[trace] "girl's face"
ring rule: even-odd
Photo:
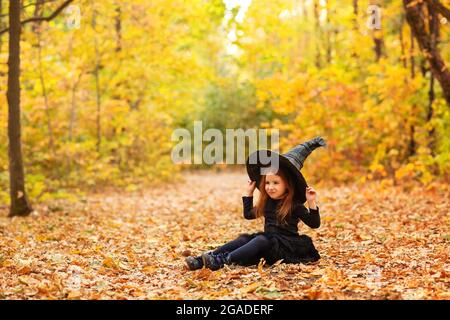
[[[271,199],[280,199],[284,197],[287,191],[287,187],[286,184],[282,178],[278,175],[272,174],[268,174],[270,175],[266,175],[265,184],[265,190]]]

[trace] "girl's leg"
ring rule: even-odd
[[[235,263],[247,265],[255,263],[258,259],[264,255],[264,251],[270,247],[270,240],[266,236],[262,235],[258,235],[251,240],[245,244],[239,247],[230,253],[226,252],[225,253],[221,252],[217,254],[212,253],[203,254],[202,257],[204,264],[204,266],[212,270],[217,270],[221,268],[226,264],[230,264]]]
[[[213,254],[217,254],[222,253],[231,252],[248,243],[251,239],[251,237],[247,235],[241,235],[237,238],[227,243],[213,251]]]
[[[231,252],[229,256],[229,263],[240,263],[252,261],[258,261],[262,257],[264,253],[270,246],[270,240],[266,236],[262,235],[258,235],[250,241]]]
[[[227,243],[213,251],[213,254],[227,253],[232,251],[244,245],[250,241],[251,237],[248,235],[242,234],[244,235],[241,235],[237,238]],[[186,265],[189,270],[195,270],[200,269],[204,267],[202,256],[193,257],[191,256],[185,259],[185,261]]]

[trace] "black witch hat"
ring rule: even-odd
[[[295,193],[294,198],[303,204],[306,200],[306,190],[307,184],[305,179],[300,171],[306,158],[310,155],[312,151],[321,146],[326,146],[326,142],[322,137],[318,136],[295,147],[288,152],[281,155],[271,150],[259,150],[253,153],[247,158],[246,165],[247,173],[252,181],[256,181],[256,185],[258,189],[261,179],[261,175],[266,174],[274,169],[277,171],[279,165],[289,176],[293,178],[295,189]]]

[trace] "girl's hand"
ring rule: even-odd
[[[256,181],[248,181],[248,183],[246,191],[246,196],[250,197],[253,196],[253,193],[256,187]]]
[[[314,202],[316,201],[316,197],[317,193],[316,193],[315,189],[314,189],[311,187],[307,187],[306,190],[306,198],[308,202]]]

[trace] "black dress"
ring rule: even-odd
[[[269,197],[266,203],[264,219],[265,219],[264,232],[259,232],[251,234],[243,234],[252,238],[262,234],[270,240],[270,248],[265,252],[263,256],[268,264],[272,264],[281,259],[286,263],[303,263],[314,262],[320,259],[320,255],[314,246],[310,237],[306,235],[300,235],[298,232],[298,226],[299,219],[311,228],[318,228],[320,225],[320,220],[319,207],[315,210],[311,209],[309,210],[302,204],[295,204],[292,212],[287,219],[285,225],[278,223],[276,215],[277,208],[281,200],[274,200]],[[245,219],[256,219],[255,210],[253,206],[253,197],[249,197],[243,196],[243,209]],[[252,264],[256,261],[249,261],[242,264]]]

